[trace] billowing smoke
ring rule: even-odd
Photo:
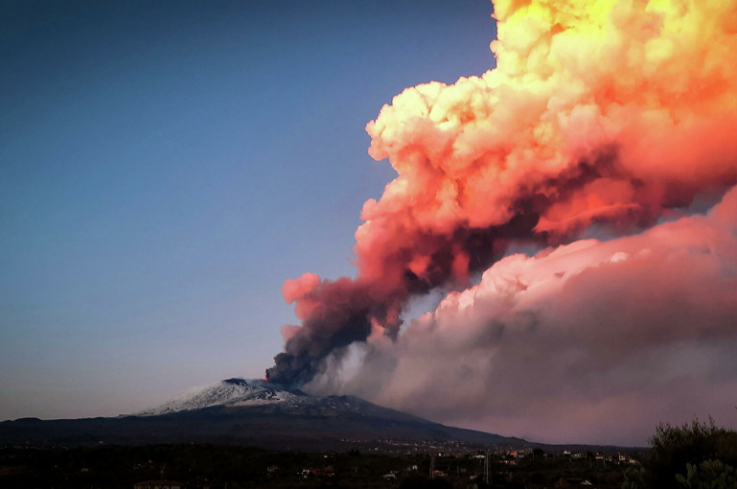
[[[479,77],[462,78],[452,85],[433,82],[404,90],[366,128],[372,139],[370,154],[378,160],[387,158],[398,174],[379,199],[366,201],[361,216],[364,222],[356,232],[356,278],[330,281],[308,273],[283,285],[285,300],[294,303],[301,326],[284,326],[285,350],[275,358],[276,365],[266,372],[270,380],[288,384],[308,382],[349,345],[377,335],[396,340],[402,323],[400,314],[409,299],[440,286],[467,287],[470,275],[483,270],[501,257],[511,241],[526,240],[549,246],[569,241],[596,222],[623,233],[654,224],[669,209],[687,206],[699,192],[737,183],[737,67],[731,60],[737,47],[737,4],[720,0],[578,0],[498,0],[493,3],[499,39],[491,43],[498,66]]]
[[[661,224],[641,234],[603,242],[589,239],[541,251],[532,257],[519,254],[507,256],[485,271],[480,283],[464,291],[449,294],[435,310],[419,317],[394,342],[375,334],[362,346],[350,352],[361,360],[360,369],[338,375],[326,370],[311,384],[312,390],[350,393],[434,419],[550,441],[642,444],[659,421],[685,422],[697,416],[713,415],[721,423],[734,423],[737,400],[737,236],[737,186],[705,216],[696,215]]]

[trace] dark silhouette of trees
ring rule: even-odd
[[[642,481],[638,481],[638,474],[632,473],[628,474],[628,483],[638,485],[644,485],[653,489],[660,489],[689,486],[683,482],[687,482],[688,464],[696,468],[692,469],[693,477],[698,476],[698,465],[710,461],[719,461],[722,466],[737,466],[737,432],[715,426],[714,422],[710,417],[708,422],[701,422],[697,419],[691,422],[678,426],[667,424],[660,424],[649,441],[652,448],[650,453],[644,462],[644,469],[640,475]],[[714,469],[712,465],[707,464],[704,469],[712,473]],[[683,480],[679,479],[683,485],[678,484],[676,474],[681,474]]]

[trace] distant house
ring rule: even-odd
[[[321,479],[327,477],[335,477],[335,472],[333,466],[328,466],[324,468],[318,468],[314,469],[312,468],[308,468],[302,469],[301,474],[303,478],[315,477]]]
[[[621,464],[626,464],[639,465],[639,463],[637,460],[626,454],[618,454],[618,462]]]
[[[187,489],[184,483],[174,481],[158,480],[151,480],[149,481],[139,482],[134,485],[134,489]]]

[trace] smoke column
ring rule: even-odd
[[[502,256],[511,240],[528,240],[547,246],[571,241],[592,224],[605,224],[621,234],[653,225],[667,210],[687,206],[699,192],[730,186],[737,181],[737,67],[732,59],[737,49],[737,4],[720,0],[559,0],[498,0],[493,3],[499,38],[490,44],[498,65],[479,77],[460,78],[454,85],[433,82],[409,88],[394,98],[366,128],[372,139],[370,154],[377,160],[388,159],[398,174],[378,200],[367,200],[360,215],[364,223],[355,231],[357,277],[328,280],[309,273],[283,284],[284,299],[293,304],[301,325],[282,328],[286,346],[266,375],[271,381],[288,384],[309,383],[328,356],[378,333],[395,341],[402,323],[400,313],[409,299],[440,286],[467,287],[470,274],[482,271]]]

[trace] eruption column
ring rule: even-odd
[[[299,385],[311,380],[326,357],[340,347],[366,339],[375,329],[394,339],[401,324],[400,311],[408,299],[443,285],[465,286],[470,274],[488,268],[514,238],[556,245],[572,238],[594,223],[605,223],[621,233],[653,224],[666,209],[688,205],[699,191],[737,182],[737,69],[731,58],[737,50],[737,4],[720,0],[498,0],[493,3],[499,38],[490,44],[498,65],[482,75],[459,79],[454,85],[432,82],[407,89],[382,108],[378,118],[366,126],[372,141],[369,152],[377,161],[387,158],[398,174],[378,200],[367,200],[360,215],[364,222],[356,232],[357,277],[332,281],[308,274],[284,284],[284,298],[294,304],[301,326],[284,326],[285,347],[266,374],[271,381]]]

